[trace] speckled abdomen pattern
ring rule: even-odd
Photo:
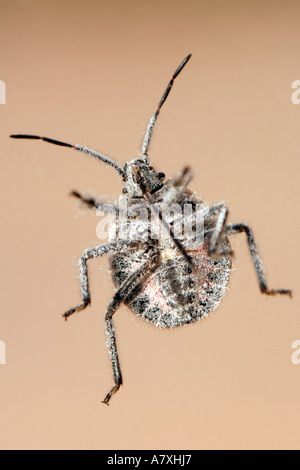
[[[125,302],[135,314],[158,327],[169,328],[185,325],[207,316],[217,307],[225,293],[230,274],[231,260],[230,255],[223,255],[216,259],[209,256],[205,247],[197,251],[189,252],[197,269],[194,273],[183,258],[174,248],[173,255],[162,261],[157,270],[148,277],[145,282],[138,285],[134,290],[130,292]],[[111,265],[114,283],[118,288],[143,262],[143,253],[135,250],[135,254],[131,252],[116,254],[111,259]],[[228,251],[229,243],[225,239],[222,248]]]

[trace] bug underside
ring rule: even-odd
[[[148,255],[149,245],[159,254],[159,262],[153,272],[149,273],[145,270],[144,276],[138,284],[126,295],[125,302],[135,314],[156,326],[167,328],[188,324],[206,316],[216,308],[224,295],[229,278],[231,265],[231,258],[229,254],[229,243],[225,235],[221,241],[219,249],[221,255],[213,257],[208,253],[209,241],[204,238],[200,244],[189,249],[187,237],[183,235],[181,242],[186,248],[193,261],[195,268],[194,273],[168,235],[161,233],[158,238],[147,238],[146,244],[142,243],[136,248],[115,254],[109,259],[114,283],[118,289],[135,271],[142,267]],[[196,202],[204,210],[207,206],[194,194],[183,194],[181,198],[177,203],[181,206],[188,203],[193,205],[196,211]],[[147,222],[140,222],[139,226],[135,226],[135,234],[143,232],[149,236]],[[208,217],[204,221],[203,230],[214,227],[214,218]],[[176,215],[170,214],[167,220],[171,227],[176,224]],[[137,201],[129,200],[128,204],[134,205]],[[127,225],[133,221],[125,221]],[[196,230],[195,223],[192,228]]]

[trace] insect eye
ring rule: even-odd
[[[159,172],[158,174],[157,172],[157,177],[160,179],[164,179],[165,178],[165,174],[163,172]]]
[[[163,184],[160,184],[160,185],[154,188],[151,192],[151,194],[153,194],[160,190],[161,188],[162,190]]]

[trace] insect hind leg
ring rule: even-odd
[[[247,242],[250,252],[256,273],[259,285],[261,292],[267,295],[274,295],[279,294],[288,295],[292,298],[292,291],[287,289],[272,289],[268,288],[263,264],[257,248],[253,233],[250,227],[242,223],[236,223],[227,225],[225,231],[226,235],[231,235],[238,234],[244,232],[246,235]]]
[[[156,268],[159,262],[159,256],[156,249],[153,247],[149,249],[148,260],[137,270],[128,277],[117,291],[109,304],[105,317],[107,340],[112,366],[115,384],[107,394],[102,402],[107,405],[108,405],[111,398],[119,389],[123,382],[121,370],[118,355],[115,330],[113,322],[113,315],[117,310],[123,301],[128,301],[134,290],[139,284],[143,283]]]

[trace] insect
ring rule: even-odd
[[[91,302],[88,272],[88,261],[109,254],[112,278],[116,287],[116,291],[106,310],[105,321],[107,338],[114,378],[114,384],[102,402],[108,405],[111,398],[119,389],[122,384],[122,376],[119,362],[113,316],[123,302],[138,316],[156,326],[168,328],[190,324],[206,316],[217,307],[225,293],[230,274],[232,254],[229,240],[229,236],[241,233],[245,234],[261,292],[268,295],[282,294],[291,296],[291,291],[286,289],[270,289],[267,284],[263,264],[251,228],[243,223],[227,224],[228,207],[222,202],[210,207],[196,194],[187,188],[192,176],[190,168],[186,167],[175,178],[165,179],[164,173],[156,171],[150,162],[148,152],[154,128],[161,110],[177,77],[190,58],[190,53],[177,68],[149,122],[143,142],[141,155],[121,167],[118,163],[99,153],[87,148],[36,135],[15,134],[10,137],[21,139],[39,139],[49,143],[71,148],[91,156],[113,167],[122,179],[124,186],[122,198],[132,214],[121,222],[118,216],[115,223],[116,235],[114,240],[84,251],[79,261],[79,276],[81,288],[81,303],[63,314],[65,320],[76,312],[84,310]],[[195,229],[198,215],[202,222],[202,234],[201,243],[196,246],[190,243],[189,235],[175,236],[179,218],[184,223],[189,221],[191,229]],[[118,214],[118,207],[109,207],[100,200],[73,191],[73,195],[91,208]],[[132,222],[139,222],[139,236],[122,237]],[[146,216],[140,221],[136,210],[152,214],[151,223]],[[159,237],[151,231],[154,225],[161,229]],[[173,213],[168,210],[173,203],[179,211]],[[188,206],[194,210],[187,214],[184,209]]]

